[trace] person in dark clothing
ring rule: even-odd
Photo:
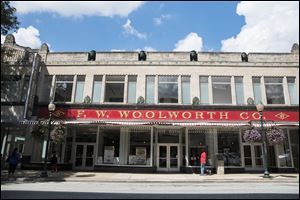
[[[51,159],[52,172],[57,172],[58,171],[57,162],[56,152],[53,152]]]
[[[15,170],[19,161],[19,157],[18,150],[19,149],[15,148],[12,153],[9,157],[8,159],[9,165],[9,167],[8,176],[13,175],[14,175]]]

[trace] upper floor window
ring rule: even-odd
[[[232,103],[231,88],[231,77],[227,76],[225,77],[212,77],[213,98],[213,103],[216,104],[230,104]]]
[[[29,88],[29,82],[30,76],[24,75],[23,76],[19,75],[4,75],[6,76],[1,76],[1,102],[26,102],[27,92]]]
[[[209,89],[208,80],[208,76],[200,76],[199,83],[200,81],[200,103],[203,104],[209,104]]]
[[[289,90],[290,102],[292,104],[299,104],[299,94],[298,96],[295,82],[295,77],[287,77],[288,89]]]
[[[124,96],[125,76],[111,75],[107,76],[106,76],[105,95],[105,102],[124,102]]]
[[[146,76],[146,103],[148,104],[152,104],[154,103],[155,89],[154,91],[155,87],[155,76]]]
[[[137,76],[128,76],[128,89],[127,93],[128,103],[136,103],[136,88]]]
[[[53,76],[51,75],[45,75],[43,89],[41,98],[41,102],[45,102],[49,103],[50,101],[50,95],[52,83]]]
[[[266,77],[264,78],[265,82],[266,96],[267,100],[267,104],[285,104],[283,89],[283,78],[281,77]]]
[[[178,103],[178,77],[176,76],[158,76],[158,99],[159,103]]]
[[[75,102],[83,102],[84,86],[85,80],[85,76],[83,75],[78,75],[77,78],[76,86],[75,95]]]
[[[92,102],[95,103],[100,103],[101,96],[102,84],[102,77],[104,76],[100,75],[96,75],[94,76],[93,89]]]
[[[182,103],[185,104],[189,104],[191,103],[190,96],[190,76],[181,76],[181,83],[182,99]]]
[[[71,102],[72,100],[73,83],[74,77],[73,75],[59,75],[57,76],[56,77],[55,93],[55,97],[54,101],[57,102]]]
[[[255,104],[258,104],[258,102],[262,101],[261,88],[261,77],[252,77],[253,89],[254,94],[254,98]]]
[[[240,105],[243,104],[244,104],[244,96],[243,81],[243,77],[234,77],[235,86],[236,100],[236,104]]]

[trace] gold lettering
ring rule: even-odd
[[[176,120],[178,117],[179,112],[168,112],[171,119],[173,118],[173,115]]]
[[[203,116],[203,112],[196,112],[196,119],[200,119],[198,118],[203,119],[204,119]]]
[[[151,111],[147,111],[149,112],[146,112],[146,118],[154,118],[155,117],[155,113]],[[147,114],[151,113],[153,115],[151,117]]]
[[[107,112],[108,111],[101,111],[97,110],[96,113],[97,113],[97,117],[100,118],[104,118]]]
[[[165,116],[162,116],[162,112],[160,110],[159,112],[159,117],[160,119],[164,119],[167,118],[165,114]]]
[[[140,111],[134,111],[133,114],[133,118],[141,118],[142,114]],[[136,116],[136,114],[137,113],[140,115]]]
[[[226,120],[227,118],[228,120],[228,112],[220,112],[220,119],[223,119],[224,116]]]
[[[120,115],[121,118],[124,118],[125,115],[125,118],[128,118],[128,114],[129,116],[130,111],[118,111]]]
[[[214,112],[206,112],[210,115],[210,119],[213,119],[213,115],[217,114]]]
[[[80,115],[84,114],[85,111],[83,110],[77,110],[77,118],[83,117]]]
[[[254,112],[252,115],[253,119],[257,120],[260,119],[260,113],[258,112]]]
[[[240,118],[243,119],[248,119],[249,117],[247,112],[243,112],[241,113],[240,114]],[[246,116],[245,117],[245,115],[246,115]]]
[[[192,115],[191,112],[183,112],[182,115],[183,118],[186,119],[190,119]],[[184,115],[188,114],[188,117],[187,117]]]

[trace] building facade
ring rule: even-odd
[[[16,104],[7,97],[15,79],[1,80],[5,85],[0,90],[7,89],[1,96],[1,104],[6,105],[9,112],[1,108],[2,138],[2,154],[3,158],[21,140],[23,157],[26,162],[24,166],[36,166],[45,159],[46,137],[33,137],[32,133],[39,120],[47,122],[49,118],[48,103],[52,102],[57,106],[52,116],[53,122],[53,131],[58,124],[65,126],[65,135],[62,143],[50,145],[50,155],[54,150],[58,155],[60,165],[76,170],[114,171],[137,172],[158,172],[162,171],[177,172],[195,172],[199,170],[199,156],[205,149],[208,155],[207,166],[215,172],[222,166],[226,173],[232,172],[263,171],[263,151],[262,140],[251,144],[243,139],[243,132],[252,127],[260,128],[260,116],[255,106],[260,101],[264,104],[263,119],[264,131],[274,126],[284,131],[285,139],[283,143],[274,145],[268,144],[268,163],[271,171],[291,172],[299,170],[299,56],[298,44],[293,46],[291,53],[262,53],[186,52],[50,52],[44,43],[40,50],[32,50],[33,60],[30,66],[28,87],[23,87],[27,92],[20,117],[10,119],[10,115],[19,115],[13,112]],[[3,46],[17,46],[14,42],[6,41]],[[17,90],[13,92],[21,99]],[[7,73],[8,77],[13,73]]]

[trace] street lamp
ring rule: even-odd
[[[46,149],[44,161],[44,170],[42,172],[40,176],[43,177],[48,177],[47,171],[47,167],[48,149],[50,137],[51,127],[51,120],[52,114],[56,107],[54,103],[52,102],[50,102],[48,106],[49,114],[48,132],[48,135],[46,145]]]
[[[262,177],[266,178],[270,178],[270,175],[268,171],[268,161],[267,150],[266,135],[263,129],[263,118],[262,113],[264,109],[264,104],[263,106],[262,102],[259,102],[256,106],[257,111],[260,113],[261,132],[263,141],[263,162],[264,172],[264,176]]]

